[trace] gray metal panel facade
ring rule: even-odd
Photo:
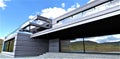
[[[32,39],[30,38],[30,34],[18,33],[15,47],[15,56],[35,56],[43,54],[43,53],[48,52],[49,49],[48,48],[49,41],[48,40],[38,39]]]
[[[59,52],[59,39],[51,39],[53,40],[49,40],[49,52]]]

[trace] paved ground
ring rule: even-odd
[[[10,57],[0,54],[0,59],[120,59],[120,55],[112,55],[98,54],[83,54],[69,53],[47,53],[40,56],[30,57],[20,57],[16,58]]]

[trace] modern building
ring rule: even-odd
[[[2,53],[8,55],[15,57],[20,56],[34,56],[41,55],[47,52],[66,52],[81,53],[85,53],[110,54],[120,54],[120,30],[119,26],[120,22],[120,0],[96,0],[92,2],[74,10],[69,12],[54,19],[52,19],[52,20],[38,15],[26,22],[21,26],[16,31],[12,33],[7,36],[5,41],[4,42],[3,49]]]

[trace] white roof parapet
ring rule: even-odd
[[[21,29],[22,29],[30,24],[30,22],[31,22],[36,19],[37,19],[37,16],[34,16],[33,18],[23,24],[20,28]]]
[[[53,21],[49,19],[38,15],[34,17],[25,23],[20,27],[20,29],[24,29],[26,27],[31,24],[33,24],[34,19],[35,20],[41,20],[47,22],[51,24],[52,22]],[[36,26],[37,24],[34,23]]]
[[[13,38],[17,35],[17,32],[16,32],[14,33],[13,33],[9,35],[5,38],[5,42],[6,41]]]
[[[33,17],[34,17],[22,25],[19,29],[19,31],[25,32],[26,31],[26,32],[32,32],[33,33],[33,32],[41,31],[52,27],[52,20],[49,19],[45,17],[37,15]],[[34,31],[35,28],[36,30]],[[34,26],[34,27],[33,27]],[[36,28],[37,28],[37,29]]]
[[[35,37],[40,36],[54,32],[65,29],[75,26],[81,25],[86,23],[95,21],[106,18],[118,15],[120,15],[120,5],[116,5],[116,6],[110,8],[96,13],[89,15],[85,17],[83,17],[79,20],[74,21],[66,23],[67,24],[63,24],[59,26],[54,27],[50,29],[45,30],[31,35],[31,38]],[[81,22],[81,20],[82,20],[82,21]]]
[[[98,5],[104,3],[108,1],[111,1],[109,0],[96,0],[92,2],[81,7],[71,11],[65,14],[58,17],[53,20],[53,24],[55,24],[59,21],[67,17],[71,16],[75,14],[86,10]]]

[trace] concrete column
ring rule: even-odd
[[[49,52],[59,52],[59,46],[60,42],[59,44],[59,39],[53,39],[49,40]]]

